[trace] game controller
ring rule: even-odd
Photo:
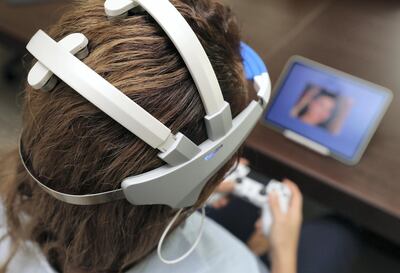
[[[225,181],[230,181],[235,183],[234,189],[232,193],[233,195],[254,205],[262,210],[262,220],[263,232],[265,235],[269,235],[273,219],[268,201],[268,195],[273,191],[276,191],[282,212],[286,213],[288,210],[291,197],[291,191],[285,184],[273,179],[266,185],[263,184],[247,176],[251,170],[248,166],[239,163],[236,170],[227,176],[225,177]],[[208,201],[209,204],[215,202],[223,196],[219,193],[213,193]]]

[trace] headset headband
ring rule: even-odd
[[[139,5],[145,9],[161,26],[173,42],[188,68],[196,85],[207,113],[205,120],[209,139],[198,146],[181,133],[174,136],[168,128],[115,87],[78,59],[88,42],[83,34],[71,34],[57,43],[41,30],[36,33],[27,45],[27,49],[38,61],[28,74],[28,82],[35,88],[42,88],[48,85],[55,85],[51,80],[51,74],[55,75],[112,118],[151,146],[160,150],[159,157],[168,164],[146,173],[126,178],[121,184],[121,189],[97,194],[81,195],[69,195],[52,190],[36,179],[25,164],[22,145],[20,145],[20,154],[23,163],[28,172],[41,187],[56,198],[68,203],[82,205],[98,204],[124,198],[135,205],[156,204],[164,204],[177,208],[194,205],[204,185],[212,175],[216,173],[241,145],[260,117],[269,99],[270,91],[270,81],[266,68],[259,70],[257,75],[252,75],[258,93],[259,101],[253,101],[232,121],[229,104],[223,100],[222,93],[208,57],[195,34],[183,17],[168,0],[106,0],[105,5],[106,14],[110,17],[120,16]],[[242,56],[248,60],[255,59],[260,63],[260,58],[249,48],[242,44]]]

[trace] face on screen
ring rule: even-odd
[[[312,83],[306,85],[301,95],[292,108],[290,113],[292,117],[297,119],[306,124],[312,126],[319,127],[328,131],[333,134],[339,134],[341,130],[344,121],[351,106],[351,100],[345,96],[341,95],[339,91],[333,91]]]
[[[277,89],[277,93],[267,110],[265,118],[270,123],[280,128],[294,132],[303,136],[326,147],[337,155],[350,159],[357,155],[357,150],[360,144],[367,135],[370,127],[374,125],[389,97],[387,92],[383,92],[376,87],[343,75],[339,75],[312,65],[295,62],[289,67],[285,76]]]

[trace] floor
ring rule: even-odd
[[[0,136],[0,157],[6,152],[16,148],[19,132],[21,126],[20,109],[21,96],[23,88],[18,79],[21,78],[18,72],[20,68],[22,72],[22,66],[17,62],[13,73],[7,76],[7,72],[11,67],[8,65],[6,72],[4,68],[12,58],[12,50],[4,45],[0,44]],[[400,255],[395,253],[400,253],[400,248],[391,244],[372,234],[367,233],[363,237],[365,241],[365,246],[362,251],[361,257],[352,272],[357,273],[374,273],[378,272],[391,273],[396,273],[400,272]],[[326,213],[329,209],[323,207],[319,204],[311,200],[306,197],[304,209],[305,213],[305,218],[308,219]]]

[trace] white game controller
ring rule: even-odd
[[[262,213],[263,231],[265,235],[269,235],[273,219],[272,216],[268,201],[268,195],[273,191],[276,191],[282,212],[287,213],[291,197],[290,189],[285,185],[278,181],[272,180],[266,185],[263,184],[247,176],[250,172],[250,168],[244,164],[239,164],[236,170],[225,178],[226,181],[230,181],[235,183],[233,194],[238,197],[249,202],[262,209]],[[221,197],[221,194],[214,194],[209,198],[208,203],[213,203]]]

